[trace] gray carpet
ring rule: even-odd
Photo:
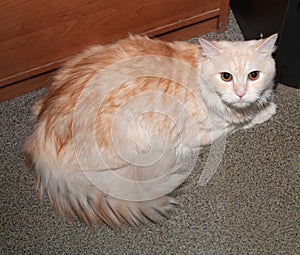
[[[252,129],[240,131],[229,137],[227,141],[225,154],[216,174],[208,184],[202,187],[197,183],[208,156],[209,147],[204,148],[194,170],[177,192],[177,200],[179,205],[175,207],[168,219],[158,225],[153,224],[141,230],[126,228],[115,232],[104,226],[89,229],[79,222],[72,223],[64,221],[56,217],[47,199],[39,201],[33,187],[33,177],[26,167],[22,150],[23,143],[30,130],[30,107],[41,95],[43,90],[33,92],[0,104],[0,124],[1,130],[0,153],[1,227],[0,254],[202,254],[206,255],[245,254],[299,254],[300,248],[299,184],[300,180],[299,157],[300,132],[299,91],[285,86],[279,85],[276,91],[276,101],[278,105],[278,113],[272,120]],[[243,38],[231,13],[228,28],[225,33],[211,33],[206,37],[220,39],[238,39]]]

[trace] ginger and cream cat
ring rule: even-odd
[[[174,202],[171,192],[183,182],[192,166],[188,164],[196,157],[201,146],[210,144],[220,137],[227,135],[241,128],[248,128],[268,120],[277,111],[273,100],[273,80],[275,73],[275,65],[272,55],[277,34],[265,39],[240,42],[215,41],[199,40],[201,46],[185,42],[176,42],[170,43],[138,36],[133,36],[108,45],[91,47],[67,62],[55,75],[46,95],[35,104],[33,111],[36,121],[33,132],[26,142],[25,148],[30,164],[35,168],[36,186],[41,195],[46,192],[53,206],[61,216],[78,217],[89,225],[103,223],[115,228],[125,225],[137,226],[149,222],[156,222],[162,219]]]

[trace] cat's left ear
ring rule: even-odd
[[[272,54],[276,49],[275,45],[278,35],[279,34],[274,34],[265,39],[261,40],[258,41],[258,45],[256,49],[256,51],[257,51],[264,54]]]
[[[220,49],[215,45],[211,42],[201,38],[198,39],[201,46],[203,55],[204,55],[210,58],[213,58],[222,54],[222,50]]]

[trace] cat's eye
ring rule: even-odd
[[[258,79],[259,77],[259,71],[253,71],[248,74],[248,78],[253,81]]]
[[[232,80],[233,78],[233,77],[230,73],[226,72],[222,72],[221,75],[221,79],[226,82],[228,82]]]

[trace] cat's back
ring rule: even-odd
[[[108,67],[117,63],[139,57],[163,57],[184,63],[192,69],[196,69],[199,48],[197,45],[185,42],[167,42],[155,39],[151,39],[145,36],[131,36],[110,44],[93,46],[76,55],[70,59],[58,70],[49,86],[48,93],[37,103],[33,109],[33,115],[38,116],[48,108],[60,108],[60,110],[70,111],[76,104],[78,98],[86,86],[95,76]],[[119,68],[123,68],[128,67],[128,61],[123,65],[119,65]],[[137,76],[139,72],[137,68],[136,72]],[[172,70],[172,65],[168,67]]]
[[[70,68],[73,72],[80,72],[87,73],[92,70],[98,72],[108,66],[129,58],[148,56],[158,56],[171,58],[182,61],[196,69],[198,52],[199,47],[197,45],[185,42],[168,42],[155,39],[151,39],[145,36],[132,36],[118,41],[117,42],[105,45],[97,45],[89,48],[69,60],[61,70],[61,73],[66,74]]]
[[[179,59],[193,66],[196,65],[196,61],[198,46],[190,43],[177,41],[178,42],[168,42],[164,41],[141,36],[130,36],[129,38],[119,41],[119,43],[107,46],[107,50],[111,47],[112,50],[116,50],[115,47],[120,50],[124,52],[126,57],[130,56],[131,57],[149,55],[154,55],[174,58]]]

